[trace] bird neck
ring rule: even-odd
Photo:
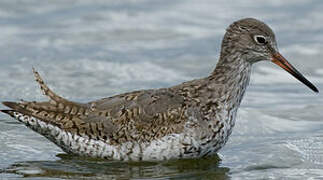
[[[239,106],[244,95],[246,89],[249,83],[251,71],[251,64],[245,58],[242,53],[238,52],[233,52],[226,54],[222,53],[216,67],[210,76],[210,78],[215,86],[221,84],[225,89],[222,90],[226,101],[229,106],[239,107]],[[220,89],[216,91],[221,91]]]

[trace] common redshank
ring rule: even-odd
[[[260,21],[252,18],[245,18],[232,23],[227,29],[222,42],[220,58],[213,72],[207,77],[190,81],[168,88],[141,90],[118,95],[87,103],[78,103],[62,98],[49,89],[38,73],[33,68],[33,73],[43,92],[51,100],[44,102],[3,102],[9,109],[0,111],[8,114],[38,133],[44,136],[61,148],[65,152],[82,156],[128,161],[155,160],[161,160],[202,157],[214,154],[226,144],[234,126],[237,112],[249,81],[252,65],[261,60],[273,62],[284,69],[315,92],[319,90],[291,65],[278,51],[274,33],[267,25]]]

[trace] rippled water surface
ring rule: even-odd
[[[45,100],[33,78],[31,71],[32,66],[38,69],[50,87],[59,94],[72,100],[84,102],[136,89],[155,88],[171,86],[184,81],[205,76],[215,67],[219,53],[220,43],[226,27],[232,22],[243,17],[253,17],[263,20],[274,29],[281,53],[323,91],[323,1],[307,0],[284,1],[276,0],[271,1],[195,0],[137,0],[109,1],[103,0],[89,1],[77,0],[39,1],[35,0],[25,1],[1,0],[0,8],[0,100]],[[24,177],[32,179],[140,179],[144,178],[171,179],[276,179],[284,178],[291,179],[323,179],[323,96],[312,92],[281,69],[272,64],[262,62],[255,65],[250,86],[243,101],[232,136],[226,146],[219,152],[219,156],[205,159],[158,162],[128,163],[75,157],[65,154],[57,147],[46,139],[35,133],[13,119],[1,114],[0,119],[0,179],[18,179]]]

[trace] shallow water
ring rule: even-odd
[[[323,12],[323,2],[318,0],[272,1],[258,1],[204,0],[170,1],[161,0],[87,1],[78,0],[68,1],[23,1],[1,0],[0,5],[0,100],[45,100],[33,78],[30,67],[36,67],[55,92],[73,100],[84,102],[131,90],[172,86],[183,81],[206,76],[215,66],[219,53],[220,43],[226,27],[233,21],[245,17],[254,17],[263,20],[274,29],[281,53],[323,92]],[[323,179],[323,96],[312,92],[281,69],[272,64],[263,62],[255,65],[250,86],[243,101],[232,136],[226,146],[219,152],[219,156],[205,159],[162,162],[128,163],[75,157],[65,154],[52,143],[5,115],[0,114],[0,179],[18,179],[24,177],[32,179],[140,179],[145,178],[168,179],[284,179]]]

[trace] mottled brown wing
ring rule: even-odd
[[[115,129],[110,135],[110,139],[117,143],[124,142],[130,140],[138,140],[145,141],[154,139],[172,133],[181,131],[183,127],[183,122],[185,121],[184,112],[184,101],[183,97],[172,92],[168,89],[159,89],[155,90],[136,91],[104,99],[90,103],[92,113],[82,119],[84,122],[95,122],[99,124],[107,121],[111,123]]]
[[[157,114],[164,113],[172,109],[177,109],[181,108],[184,102],[184,98],[172,92],[168,89],[156,89],[158,90],[153,90],[137,91],[102,99],[98,101],[91,102],[90,105],[93,109],[93,111],[105,111],[109,112],[109,116],[113,119],[119,119],[123,113],[128,113],[130,117],[132,113],[135,119],[142,122],[147,122],[147,123],[151,121],[153,116]]]
[[[119,95],[103,99],[85,104],[69,101],[59,96],[49,89],[35,70],[33,70],[36,80],[39,84],[44,94],[51,99],[47,102],[4,102],[3,104],[13,109],[5,112],[9,114],[15,111],[19,112],[23,114],[35,117],[40,120],[55,125],[64,130],[84,136],[85,135],[93,138],[105,140],[109,139],[111,143],[120,143],[132,140],[148,141],[174,132],[180,132],[183,126],[182,125],[185,120],[184,116],[183,97],[174,93],[169,89],[165,89],[138,91]]]

